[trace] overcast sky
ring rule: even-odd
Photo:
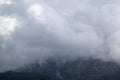
[[[50,57],[58,57],[58,56],[71,59],[84,58],[91,58],[100,59],[106,61],[115,61],[119,63],[120,63],[120,0],[0,0],[0,71],[2,71],[13,70],[19,68],[36,60],[44,61],[46,59]]]

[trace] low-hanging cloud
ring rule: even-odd
[[[105,61],[115,61],[119,63],[120,57],[120,36],[119,38],[120,30],[120,1],[118,0],[64,0],[0,0],[0,71],[14,70],[32,62],[37,59],[41,61],[46,59],[50,57],[58,57],[58,56],[71,59],[82,58],[88,58],[90,57],[104,60]]]

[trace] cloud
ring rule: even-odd
[[[0,71],[14,70],[35,61],[37,58],[41,61],[43,61],[48,58],[55,57],[62,57],[68,59],[87,58],[91,58],[89,57],[100,59],[106,61],[114,61],[119,63],[120,57],[120,41],[119,37],[120,29],[119,24],[120,18],[120,10],[119,12],[120,5],[120,1],[118,0],[111,0],[107,1],[103,0],[99,1],[100,0],[68,0],[70,1],[62,0],[52,0],[54,1],[48,0],[26,0],[22,1],[14,0],[8,4],[7,0],[4,2],[1,0],[0,7],[0,62]]]
[[[0,0],[0,4],[11,4],[13,0]]]
[[[0,23],[1,21],[0,28],[0,35],[6,38],[7,38],[8,36],[9,38],[12,33],[13,31],[14,33],[15,28],[18,24],[17,20],[14,18],[10,17],[6,17],[0,16]]]

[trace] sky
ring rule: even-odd
[[[120,8],[120,0],[0,0],[0,72],[11,70],[14,70],[22,67],[27,64],[29,64],[35,61],[35,60],[39,60],[41,62],[49,58],[58,57],[68,60],[81,58],[86,59],[92,58],[96,59],[100,59],[104,61],[110,61],[120,63]]]

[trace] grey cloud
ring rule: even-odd
[[[9,17],[15,17],[19,23],[17,28],[15,28],[14,32],[11,33],[10,37],[6,39],[0,33],[0,71],[13,70],[21,67],[32,62],[37,59],[42,60],[42,61],[50,57],[60,56],[65,57],[69,57],[69,59],[84,58],[89,58],[89,57],[101,59],[105,61],[117,61],[119,64],[120,53],[119,55],[120,49],[120,45],[119,47],[120,42],[119,35],[120,29],[119,24],[120,14],[119,16],[120,1],[118,0],[111,0],[107,1],[103,0],[68,0],[70,1],[64,0],[31,0],[27,0],[23,1],[13,0],[13,3],[8,5],[4,4],[0,5],[0,16]]]

